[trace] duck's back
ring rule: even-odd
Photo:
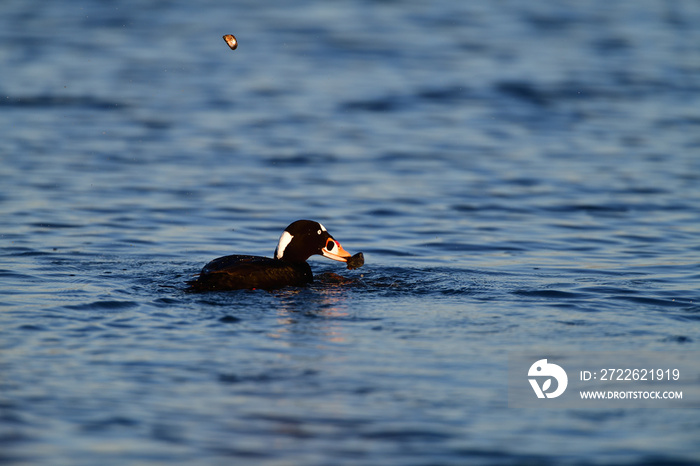
[[[215,259],[204,266],[198,278],[190,282],[191,289],[195,291],[208,291],[246,289],[276,289],[288,286],[302,286],[312,282],[313,278],[310,266],[305,262],[297,263],[257,256],[241,255],[231,255]]]

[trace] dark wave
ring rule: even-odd
[[[16,96],[0,99],[0,107],[39,109],[68,108],[77,108],[97,110],[118,110],[128,108],[130,105],[124,102],[106,100],[90,96],[69,96],[47,95],[38,95],[34,96]]]

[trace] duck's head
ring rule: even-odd
[[[297,220],[288,226],[282,234],[279,240],[274,256],[277,259],[293,262],[305,262],[311,255],[318,254],[333,260],[343,262],[347,262],[352,255],[344,250],[340,244],[329,234],[324,226],[317,222],[309,220]]]

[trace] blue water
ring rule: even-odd
[[[700,416],[693,409],[520,410],[507,407],[507,354],[526,350],[699,351],[700,345],[700,6],[696,1],[487,2],[417,1],[264,2],[19,1],[0,4],[0,386],[0,463],[118,465],[131,463],[316,465],[700,463]],[[318,257],[310,261],[320,280],[306,289],[187,294],[184,285],[211,258],[238,253],[271,256],[283,227],[300,217],[321,221],[350,253],[364,252],[366,265],[354,272]],[[241,45],[232,52],[220,37],[235,33]],[[345,284],[325,279],[331,271],[348,279]]]

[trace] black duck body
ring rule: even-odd
[[[215,291],[245,289],[256,289],[271,290],[289,286],[303,286],[313,282],[313,275],[309,264],[305,262],[290,262],[265,257],[245,255],[230,255],[215,259],[205,265],[198,278],[190,283],[191,289],[195,291]]]
[[[273,258],[247,255],[228,255],[213,260],[204,266],[198,278],[189,282],[190,290],[198,292],[246,289],[260,289],[269,290],[282,288],[288,286],[303,286],[313,282],[313,275],[310,267],[306,261],[311,255],[318,254],[331,259],[347,263],[349,269],[360,267],[364,262],[361,252],[352,257],[328,232],[324,226],[317,222],[308,220],[298,220],[289,225],[281,235]]]

